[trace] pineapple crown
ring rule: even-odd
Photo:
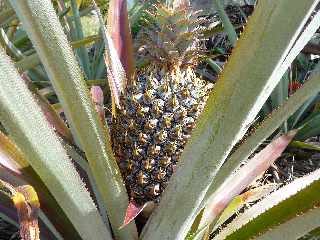
[[[205,53],[201,46],[201,41],[204,40],[204,29],[202,26],[208,22],[208,20],[199,16],[201,11],[194,12],[188,4],[180,4],[171,6],[162,4],[156,4],[154,13],[149,13],[151,19],[147,21],[148,26],[139,33],[138,40],[138,55],[148,62],[169,68],[176,67],[181,67],[183,68],[192,65],[196,65]]]

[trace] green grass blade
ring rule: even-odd
[[[41,64],[41,61],[36,53],[33,54],[28,56],[26,56],[15,64],[18,69],[23,72],[27,70],[32,69]],[[91,36],[90,36],[81,40],[71,42],[71,45],[74,49],[79,48],[86,45],[96,41],[100,41],[102,40],[101,36],[95,35]]]
[[[206,61],[208,64],[212,69],[213,70],[218,74],[220,74],[222,71],[222,67],[214,61],[211,59],[207,59]]]
[[[9,9],[6,9],[0,12],[0,27],[1,27],[7,23],[9,19],[10,22],[13,18],[15,14],[14,10],[11,8],[7,8]]]
[[[293,45],[290,51],[286,57],[282,64],[277,71],[275,71],[279,76],[283,76],[283,75],[290,65],[310,39],[317,30],[319,26],[320,16],[320,12],[317,12],[313,17],[310,22],[306,25],[298,39]],[[268,115],[271,111],[272,106],[272,103],[266,102],[263,106],[262,110],[264,114],[264,115]],[[285,89],[282,84],[282,88],[281,86],[279,86],[279,90],[281,87],[283,91],[281,95],[285,96],[287,93],[287,89]],[[284,124],[284,129],[285,131],[288,126],[287,120]],[[273,106],[277,106],[277,99],[276,101],[272,101],[274,102]],[[305,110],[302,106],[301,111]],[[289,127],[293,128],[292,123]],[[300,116],[298,115],[298,117],[302,117]]]
[[[314,144],[298,141],[292,141],[289,146],[290,147],[301,149],[310,150],[320,152],[320,146],[318,146]]]
[[[289,53],[283,63],[281,67],[275,72],[278,72],[278,75],[283,75],[288,68],[292,62],[301,51],[305,45],[306,45],[310,38],[315,33],[319,26],[320,16],[320,12],[317,12],[313,17],[311,21],[308,24],[303,30],[303,31],[296,42],[293,45]],[[263,106],[262,110],[264,114],[264,115],[268,115],[271,111],[272,106],[269,105],[278,106],[277,102],[281,102],[275,98],[273,98],[273,103],[269,104],[269,102],[266,102]],[[283,84],[279,84],[278,89],[279,87],[279,94],[277,95],[283,95],[283,96],[287,95],[287,93],[288,89],[285,89]],[[303,105],[297,114],[297,117],[293,116],[297,122],[301,116],[302,115],[298,115],[304,113],[302,112],[306,110]],[[286,131],[288,127],[291,127],[291,129],[295,126],[289,122],[285,121],[283,127],[284,131]],[[306,103],[306,108],[310,105]],[[280,92],[282,87],[282,91],[280,94]],[[275,96],[278,94],[274,94]],[[287,125],[290,124],[289,126]]]
[[[86,45],[91,44],[95,42],[98,42],[102,40],[102,37],[98,35],[93,35],[86,37],[80,40],[75,41],[71,42],[71,46],[74,48],[78,48],[83,47]]]
[[[224,28],[228,36],[230,43],[234,48],[238,39],[235,29],[232,24],[224,9],[224,4],[222,0],[213,0],[213,2],[212,2],[214,7],[217,11],[222,22]]]
[[[19,71],[24,72],[24,71],[32,69],[36,67],[40,64],[41,64],[41,61],[36,53],[29,56],[24,57],[24,58],[19,61],[15,63],[16,69],[17,67]]]
[[[320,112],[316,112],[313,117],[305,123],[303,124],[296,137],[294,138],[297,140],[303,141],[311,137],[318,136],[320,133]]]
[[[73,14],[73,18],[75,26],[76,37],[77,39],[75,40],[82,40],[84,39],[84,35],[81,23],[80,15],[79,10],[77,5],[76,0],[71,0],[71,6]],[[90,64],[89,57],[86,47],[82,46],[81,46],[77,51],[79,58],[80,61],[84,71],[87,78],[91,78],[92,76],[90,68]]]
[[[16,0],[11,0],[19,18],[23,23],[28,34],[33,43],[53,85],[68,120],[87,157],[94,178],[108,212],[109,219],[115,235],[119,239],[129,240],[136,237],[136,232],[134,224],[129,225],[121,230],[119,228],[122,224],[128,204],[128,197],[123,182],[121,174],[113,155],[108,134],[101,122],[95,110],[86,85],[71,48],[68,42],[56,15],[50,0],[28,0],[24,1]]]
[[[163,195],[159,206],[149,220],[142,233],[142,240],[157,239],[184,239],[191,226],[209,186],[234,145],[241,139],[268,97],[281,78],[280,70],[285,71],[283,63],[288,55],[304,25],[315,7],[318,1],[298,1],[286,0],[280,1],[270,0],[259,2],[245,30],[225,68],[220,80],[215,84],[215,90],[208,100],[206,108],[198,121],[191,138],[186,146],[177,169]],[[236,112],[238,117],[233,117]],[[290,23],[286,20],[290,18]]]
[[[96,201],[101,214],[101,216],[107,227],[110,232],[111,230],[109,226],[109,222],[107,214],[106,208],[103,203],[100,192],[98,190],[93,176],[91,172],[87,161],[72,147],[69,144],[65,143],[64,146],[70,157],[85,171],[88,177],[92,190],[95,195]]]
[[[65,151],[53,129],[50,128],[45,117],[27,87],[2,49],[0,51],[0,102],[1,110],[0,119],[20,149],[25,153],[27,158],[31,165],[49,189],[72,222],[83,239],[91,239],[93,235],[98,239],[111,238],[110,233],[108,233],[94,204],[91,198],[72,163]],[[93,223],[88,226],[87,221]]]
[[[254,239],[259,240],[264,240],[277,239],[288,240],[297,239],[300,237],[302,237],[310,231],[320,226],[320,208],[314,208],[305,213],[297,215],[296,217],[270,230],[261,236],[260,236]]]
[[[143,26],[138,23],[144,18],[148,18],[148,14],[150,14],[146,12],[146,10],[151,8],[152,5],[157,3],[157,0],[150,0],[148,1],[144,1],[143,3],[139,1],[136,1],[135,3],[129,11],[128,13],[129,17],[129,20],[131,27],[133,33],[137,33],[141,28]]]
[[[291,64],[311,38],[316,32],[319,27],[320,17],[320,12],[317,12],[312,18],[310,22],[304,26],[304,27],[301,32],[296,32],[299,37],[297,36],[297,39],[291,39],[296,42],[291,42],[291,48],[289,52],[283,62],[275,71],[278,75],[282,76]]]
[[[104,45],[105,45],[103,41],[103,44],[100,45],[96,63],[95,66],[95,74],[94,78],[105,78],[106,76],[106,67],[104,57],[104,49],[105,49]]]
[[[300,121],[303,115],[304,114],[313,106],[314,102],[318,99],[318,95],[316,95],[311,97],[295,112],[296,113],[292,115],[288,121],[290,125],[291,128],[297,127],[298,122]]]
[[[304,177],[297,179],[289,184],[272,193],[268,196],[241,214],[216,236],[213,240],[220,240],[227,239],[231,240],[250,239],[268,231],[272,228],[274,228],[286,222],[293,220],[297,215],[307,213],[312,209],[319,207],[320,201],[319,191],[320,185],[320,170],[317,170],[312,173]],[[309,231],[318,226],[313,226]],[[295,229],[295,225],[292,225],[292,229]],[[307,232],[303,232],[304,235]]]
[[[137,1],[129,11],[128,13],[129,15],[129,20],[132,26],[136,24],[140,18],[142,16],[143,12],[148,4],[148,2],[140,3]]]
[[[287,71],[282,78],[270,96],[272,107],[274,109],[275,109],[282,105],[284,101],[286,101],[288,97],[289,76],[289,75],[288,71]],[[282,129],[282,133],[286,133],[288,130],[287,121],[286,121],[282,124],[281,131]]]
[[[7,50],[7,53],[12,57],[19,60],[19,59],[23,58],[23,55],[20,50],[15,47],[12,43],[7,36],[5,32],[1,27],[0,30],[0,45]]]
[[[314,229],[307,234],[309,238],[310,237],[314,237],[316,239],[320,237],[320,227],[319,227],[315,229]],[[299,240],[301,240],[300,238]]]

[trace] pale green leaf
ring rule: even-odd
[[[244,143],[230,156],[226,162],[222,167],[216,177],[214,181],[209,188],[205,197],[204,202],[209,198],[223,181],[228,176],[239,167],[240,164],[247,159],[250,154],[254,152],[257,147],[279,127],[281,123],[285,120],[292,114],[306,101],[312,96],[316,94],[320,88],[320,65],[318,65],[308,81],[298,90],[282,105],[277,109],[273,111],[269,117],[265,119],[260,126],[256,128],[254,133],[248,137]]]
[[[310,174],[295,180],[287,185],[272,193],[268,196],[242,213],[237,217],[218,234],[212,239],[215,240],[234,239],[238,240],[243,239],[249,239],[268,231],[273,228],[292,220],[299,214],[307,213],[312,209],[319,206],[320,200],[319,193],[318,193],[320,185],[320,170],[317,170]],[[299,234],[304,234],[307,232],[303,231]],[[313,224],[313,228],[309,229],[309,231],[315,228]],[[304,224],[308,224],[307,220]]]
[[[268,231],[261,236],[257,237],[256,240],[263,240],[278,239],[287,240],[298,239],[298,238],[303,236],[309,232],[310,231],[320,226],[320,208],[313,208],[315,209],[310,209],[308,212],[304,213],[298,215],[294,218],[274,228],[269,229]]]
[[[23,151],[31,165],[51,192],[55,197],[66,214],[70,219],[81,236],[85,239],[90,239],[94,235],[99,239],[105,239],[108,235],[111,240],[111,235],[107,231],[95,206],[91,198],[79,176],[53,129],[49,126],[45,117],[27,87],[2,49],[0,49],[0,118],[2,122],[19,148]],[[92,222],[92,225],[87,225],[87,221]]]
[[[121,174],[113,154],[110,142],[108,131],[102,124],[95,110],[83,77],[72,50],[63,31],[50,0],[10,0],[15,10],[35,48],[50,79],[61,104],[75,138],[79,140],[80,145],[85,153],[91,170],[107,211],[111,225],[115,235],[119,239],[123,239],[128,240],[136,237],[137,233],[134,224],[129,225],[125,228],[119,229],[122,223],[128,203],[128,198]]]
[[[227,34],[232,46],[235,47],[236,43],[238,39],[235,29],[232,24],[229,18],[224,9],[224,4],[222,0],[214,0],[212,1],[213,5],[217,11],[222,22],[224,29]]]

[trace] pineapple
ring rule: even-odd
[[[181,4],[174,7],[166,5],[157,5],[157,10],[153,17],[153,24],[138,35],[139,51],[144,53],[143,60],[149,62],[136,73],[135,80],[126,86],[126,90],[120,101],[122,108],[113,120],[111,130],[113,148],[131,198],[139,205],[149,201],[159,202],[162,193],[175,169],[176,165],[198,117],[203,108],[212,85],[197,77],[194,70],[204,52],[201,48],[203,37],[200,25],[207,20],[200,18],[187,5]]]

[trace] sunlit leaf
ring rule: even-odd
[[[252,202],[256,201],[263,198],[278,187],[278,184],[274,184],[270,183],[262,186],[251,189],[242,194],[235,197],[224,210],[220,217],[219,218],[213,229],[214,230],[218,227],[228,219],[234,214],[238,212],[238,210],[246,204]]]
[[[29,89],[34,95],[34,96],[38,103],[41,109],[45,115],[48,122],[60,135],[70,142],[74,142],[73,141],[72,135],[70,130],[66,125],[65,123],[58,114],[46,98],[42,97],[38,92],[32,85],[32,83],[27,74],[22,74],[21,76],[22,78],[26,83]]]
[[[290,183],[275,191],[259,202],[240,214],[225,228],[213,238],[215,240],[232,239],[249,239],[257,236],[293,219],[300,214],[306,213],[320,204],[319,190],[320,184],[320,170],[318,169],[310,174],[297,179]]]
[[[251,159],[241,168],[233,175],[231,175],[209,200],[209,203],[205,210],[199,228],[211,224],[222,212],[232,200],[232,199],[239,194],[251,183],[260,175],[264,173],[277,158],[279,157],[296,134],[296,130],[288,133],[288,134],[281,136],[269,144],[262,150]],[[249,196],[243,195],[248,198]]]
[[[38,223],[38,214],[40,203],[37,194],[31,185],[26,185],[15,187],[4,181],[0,180],[0,184],[9,191],[10,196],[17,210],[19,219],[20,229],[20,235],[23,240],[40,240],[40,233]]]

